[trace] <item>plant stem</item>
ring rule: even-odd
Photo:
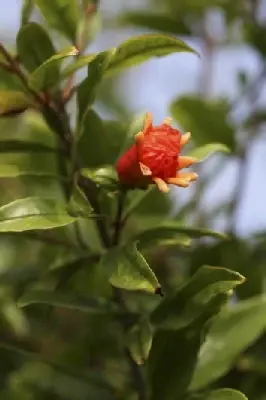
[[[138,400],[147,400],[147,390],[145,382],[140,367],[131,356],[130,352],[125,345],[124,352],[130,369],[132,380],[138,393]],[[122,216],[123,218],[123,211],[125,203],[126,197],[126,191],[123,189],[121,189],[118,195],[117,210],[114,227],[114,231],[112,243],[113,246],[117,246],[119,243],[121,234],[124,226]],[[113,293],[115,302],[126,312],[128,311],[123,297],[123,293],[121,289],[113,287]],[[131,323],[126,319],[122,317],[119,321],[125,334],[131,326]]]

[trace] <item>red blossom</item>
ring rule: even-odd
[[[120,182],[125,185],[137,188],[145,187],[154,182],[162,192],[169,192],[168,184],[173,184],[182,187],[187,187],[190,182],[197,179],[197,174],[193,173],[180,173],[179,170],[190,166],[197,160],[190,157],[179,156],[181,149],[190,139],[190,133],[182,134],[176,129],[171,126],[172,118],[166,118],[160,126],[153,126],[151,114],[147,112],[143,130],[135,135],[135,142],[118,161],[116,167]]]

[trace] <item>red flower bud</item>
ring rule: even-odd
[[[179,156],[181,149],[190,139],[190,132],[183,135],[176,129],[171,126],[172,118],[166,118],[161,126],[153,126],[151,114],[147,113],[143,130],[135,135],[135,143],[118,161],[116,167],[119,179],[121,183],[129,187],[140,188],[146,187],[150,184],[155,183],[161,191],[165,193],[169,191],[167,184],[173,184],[182,187],[187,187],[191,181],[196,180],[198,176],[194,173],[182,173],[178,172],[180,169],[188,167],[198,160],[190,157],[185,157]]]

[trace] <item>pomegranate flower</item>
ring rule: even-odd
[[[182,169],[190,166],[197,161],[197,159],[179,155],[182,147],[188,143],[191,135],[189,132],[183,135],[176,129],[171,126],[172,118],[165,118],[161,126],[153,126],[151,113],[147,113],[144,124],[143,130],[135,135],[135,142],[118,161],[116,167],[120,182],[124,185],[135,188],[143,188],[153,183],[156,184],[159,190],[165,193],[169,191],[168,183],[181,187],[188,187],[191,181],[195,181],[198,177],[197,173],[189,172],[178,172]]]

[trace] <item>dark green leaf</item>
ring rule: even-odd
[[[51,199],[44,199],[32,197],[21,199],[19,199],[0,207],[0,232],[17,232],[29,230],[48,229],[68,225],[74,222],[76,219],[68,213],[66,205],[61,204]]]
[[[33,88],[37,90],[43,90],[48,89],[58,84],[60,79],[60,70],[59,68],[63,59],[67,57],[74,56],[78,54],[76,47],[71,47],[53,56],[47,60],[35,70],[32,73],[29,78],[29,85]]]
[[[217,152],[230,153],[230,149],[226,146],[224,144],[218,143],[211,143],[200,147],[198,147],[194,149],[187,154],[188,156],[197,158],[199,160],[197,161],[202,161],[211,156],[215,153]]]
[[[52,2],[45,0],[34,0],[37,6],[49,25],[56,30],[62,33],[65,37],[69,39],[73,45],[76,45],[76,36],[77,26],[79,21],[80,15],[78,3],[76,0],[53,0]]]
[[[205,228],[195,228],[191,226],[182,225],[180,222],[168,221],[162,224],[159,228],[154,228],[146,230],[141,231],[136,235],[136,240],[139,240],[147,238],[154,233],[159,235],[159,229],[162,236],[166,235],[167,236],[172,235],[172,236],[176,234],[188,236],[193,238],[208,237],[214,237],[222,239],[226,239],[227,237],[225,234],[218,232]]]
[[[108,66],[112,56],[114,54],[114,50],[110,50],[98,54],[93,61],[89,64],[88,71],[88,75],[86,79],[80,84],[77,93],[78,104],[79,116],[79,122],[83,121],[82,120],[94,101],[96,95],[96,91],[103,77],[104,72]]]
[[[17,36],[17,51],[20,59],[23,65],[31,72],[32,72],[47,60],[55,54],[55,50],[53,45],[47,33],[43,27],[36,23],[32,22],[22,27],[19,32]]]
[[[158,325],[163,329],[180,329],[191,324],[207,311],[208,305],[217,295],[225,293],[233,289],[238,285],[244,282],[244,278],[236,272],[223,268],[212,267],[204,266],[197,271],[188,282],[175,293],[169,297],[166,297],[154,311],[152,315],[152,322]]]
[[[83,162],[81,166],[89,168],[94,168],[110,164],[114,164],[120,151],[121,145],[125,135],[125,128],[115,121],[107,121],[103,122],[98,115],[93,109],[89,109],[85,115],[81,129],[81,136],[78,143],[78,150]],[[97,153],[95,150],[97,147]]]
[[[151,324],[146,320],[142,320],[138,325],[134,325],[128,332],[127,337],[127,344],[130,352],[133,358],[137,364],[143,364],[148,358],[148,357],[152,343],[152,338],[153,334]]]
[[[1,92],[0,90],[0,116],[10,115],[22,112],[32,106],[32,100],[28,97],[23,92],[13,91],[6,91],[2,90]]]
[[[243,301],[225,310],[215,319],[207,336],[206,341],[202,346],[197,367],[191,386],[191,390],[197,390],[206,386],[225,374],[232,366],[238,356],[260,336],[265,329],[266,325],[266,298],[263,296]]]
[[[144,28],[148,28],[154,31],[155,30],[166,33],[175,34],[175,35],[186,34],[186,35],[190,33],[190,31],[188,27],[183,20],[170,15],[160,13],[140,12],[129,12],[122,15],[118,21],[119,25],[126,26],[131,25],[140,27]]]
[[[141,290],[154,293],[161,287],[155,275],[142,255],[137,249],[135,244],[133,243],[126,246],[109,250],[103,257],[101,262],[102,268],[109,272],[109,281],[114,287],[130,290]]]
[[[14,153],[6,152],[0,156],[0,178],[15,177],[24,175],[31,176],[56,176],[60,179],[60,174],[58,166],[58,161],[54,154],[50,152],[51,153],[39,152],[41,151],[33,153],[19,152]],[[5,146],[4,142],[1,150],[3,150]]]
[[[199,97],[193,96],[183,96],[172,103],[170,109],[173,116],[182,126],[186,131],[190,131],[192,134],[192,138],[196,145],[200,146],[215,142],[223,144],[232,150],[235,148],[235,142],[234,133],[235,129],[232,123],[228,120],[229,106],[224,100],[205,100]]]
[[[152,34],[148,35],[143,35],[132,38],[124,42],[116,48],[116,51],[107,71],[108,73],[112,73],[118,70],[141,63],[153,57],[158,57],[177,52],[186,52],[197,53],[183,41],[167,35]]]
[[[152,345],[148,362],[148,369],[149,377],[152,389],[151,400],[175,400],[182,399],[190,383],[196,365],[198,353],[202,340],[202,336],[201,331],[195,330],[182,330],[178,331],[159,331],[155,334]]]
[[[45,304],[57,307],[60,307],[90,313],[95,313],[97,314],[102,313],[106,314],[111,313],[118,313],[119,309],[113,304],[102,298],[94,298],[71,292],[66,293],[54,292],[39,290],[35,290],[33,291],[28,291],[19,299],[18,304],[19,307],[24,307],[33,304]]]
[[[22,10],[21,15],[21,24],[22,26],[28,23],[34,8],[34,0],[23,0]]]
[[[179,230],[172,226],[166,227],[168,226],[162,226],[157,228],[157,227],[149,229],[142,231],[129,239],[131,241],[138,242],[138,247],[141,249],[152,246],[163,246],[167,245],[182,246],[189,246],[191,243],[191,239],[184,234],[180,234]]]

